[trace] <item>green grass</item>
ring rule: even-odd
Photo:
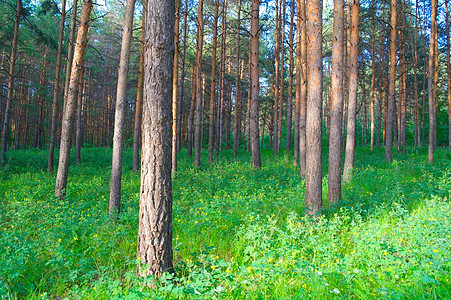
[[[203,153],[203,164],[201,170],[195,170],[185,151],[181,152],[178,171],[173,182],[174,208],[174,262],[176,274],[163,277],[155,289],[148,289],[144,283],[149,279],[136,278],[135,272],[138,261],[136,254],[139,190],[139,175],[131,174],[131,150],[125,149],[121,219],[113,224],[108,220],[108,206],[111,150],[102,148],[86,148],[82,154],[82,165],[70,167],[67,199],[59,200],[53,196],[54,176],[46,173],[46,151],[9,151],[11,160],[0,168],[0,299],[31,298],[108,299],[171,298],[272,299],[337,298],[380,299],[422,299],[451,298],[451,230],[450,226],[451,154],[448,150],[437,149],[433,167],[426,163],[426,149],[410,149],[407,155],[396,155],[393,164],[384,163],[382,149],[372,153],[367,148],[357,149],[355,174],[352,181],[343,186],[343,200],[339,206],[326,207],[321,217],[315,221],[303,215],[304,184],[300,181],[290,155],[274,158],[271,151],[262,152],[262,170],[252,170],[249,156],[243,151],[235,161],[228,150],[221,154],[214,165],[207,165],[207,153]],[[323,195],[327,196],[327,176],[325,176]]]

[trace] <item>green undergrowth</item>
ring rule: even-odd
[[[81,166],[70,166],[67,195],[63,201],[53,197],[55,176],[46,172],[46,151],[9,151],[10,160],[0,169],[0,298],[67,299],[200,299],[333,299],[422,299],[451,298],[451,230],[450,226],[451,154],[448,150],[437,149],[433,166],[426,164],[426,149],[408,149],[408,154],[398,154],[390,165],[383,160],[383,150],[358,149],[353,179],[343,186],[343,201],[335,207],[327,204],[327,176],[325,171],[323,190],[325,210],[316,220],[303,215],[304,182],[300,180],[292,156],[273,157],[272,151],[263,151],[262,170],[252,170],[249,155],[243,151],[235,161],[229,151],[223,151],[212,166],[204,163],[200,170],[193,169],[192,159],[182,150],[173,184],[174,207],[173,214],[174,236],[173,242],[175,274],[167,274],[151,289],[146,286],[152,278],[136,278],[136,267],[140,260],[136,256],[139,190],[139,175],[131,173],[131,150],[125,149],[121,218],[113,223],[108,220],[109,183],[111,150],[102,148],[83,149]],[[203,153],[203,162],[207,161],[207,153]]]

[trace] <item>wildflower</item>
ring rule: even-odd
[[[305,289],[307,286],[308,285],[304,284],[301,286]]]
[[[210,267],[214,270],[216,267],[213,265]]]
[[[60,237],[58,240],[58,242],[61,242],[62,241]]]
[[[230,273],[232,272],[228,269],[227,268],[226,273]]]
[[[247,268],[248,271],[251,271],[252,269],[251,265],[250,267],[249,265]]]
[[[336,295],[340,294],[340,290],[336,289],[338,288],[333,288],[335,289],[331,290],[331,293],[338,294]]]
[[[437,249],[433,249],[433,252],[436,253],[439,251]]]

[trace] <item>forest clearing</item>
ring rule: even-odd
[[[450,223],[451,155],[448,150],[437,150],[437,160],[433,166],[427,164],[427,149],[409,149],[407,155],[396,155],[393,164],[384,163],[383,150],[372,154],[368,148],[358,149],[356,156],[356,176],[343,187],[343,199],[338,208],[325,205],[324,215],[315,222],[302,214],[305,190],[290,156],[273,157],[272,152],[267,150],[262,153],[266,162],[259,171],[252,169],[249,156],[242,152],[235,161],[230,150],[222,153],[216,163],[195,171],[184,150],[181,154],[180,170],[174,179],[173,188],[174,261],[175,277],[164,276],[155,290],[145,287],[146,278],[136,277],[136,245],[139,193],[139,175],[132,173],[132,149],[126,149],[124,158],[123,207],[119,221],[111,222],[108,215],[108,198],[111,149],[88,148],[83,150],[84,164],[72,168],[67,197],[62,201],[53,196],[54,178],[46,172],[46,151],[12,151],[11,163],[1,169],[0,187],[2,203],[0,246],[0,298],[54,299],[58,297],[73,299],[128,299],[151,298],[260,299],[349,298],[378,299],[445,299],[451,297],[450,281],[451,231]]]

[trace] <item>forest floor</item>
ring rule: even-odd
[[[262,170],[252,170],[249,155],[243,151],[237,160],[232,159],[230,151],[224,151],[213,165],[204,164],[200,170],[195,170],[184,149],[181,153],[178,172],[173,181],[174,208],[173,213],[174,237],[173,241],[175,275],[164,276],[154,290],[143,285],[148,279],[136,278],[136,251],[140,176],[131,172],[131,151],[127,148],[124,159],[122,210],[120,220],[114,223],[108,221],[108,209],[111,149],[85,147],[82,151],[82,165],[70,167],[66,200],[59,200],[53,196],[55,177],[46,172],[47,152],[35,150],[7,152],[11,159],[0,170],[0,299],[30,298],[35,299],[136,299],[140,298],[271,299],[337,298],[378,299],[422,299],[451,298],[451,204],[451,151],[437,148],[434,166],[427,165],[427,149],[408,148],[408,154],[396,154],[392,164],[385,163],[382,148],[371,153],[368,148],[357,149],[355,174],[351,182],[343,185],[343,200],[339,206],[329,207],[326,200],[324,214],[315,222],[303,215],[304,183],[300,181],[292,156],[273,157],[272,151],[262,151]],[[323,181],[323,197],[327,198],[327,174]],[[204,163],[208,153],[203,153]]]

